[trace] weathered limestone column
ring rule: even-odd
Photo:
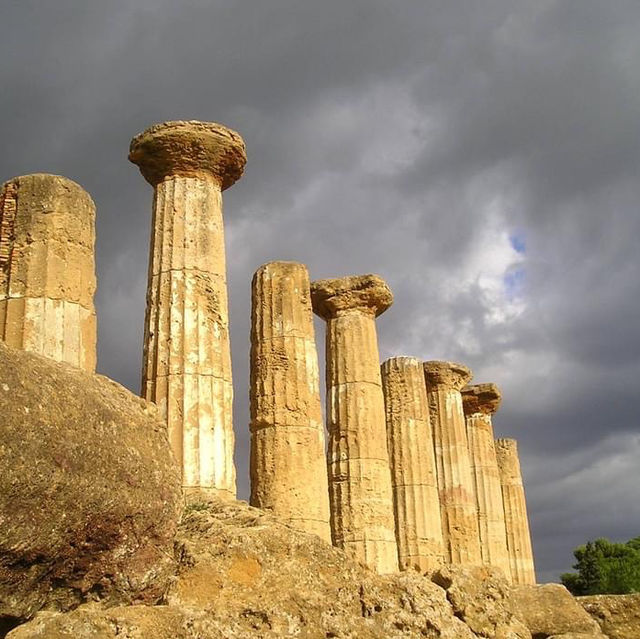
[[[510,564],[507,549],[504,511],[501,486],[493,434],[492,416],[499,408],[501,401],[501,393],[496,385],[490,383],[469,386],[463,389],[462,398],[465,415],[472,474],[474,485],[478,516],[481,551],[483,563],[499,568],[504,572],[507,579],[511,578]]]
[[[303,264],[292,262],[271,262],[259,268],[252,279],[252,295],[250,375],[251,441],[251,505],[271,511],[294,526],[317,535],[331,543],[324,428],[319,387],[318,361],[315,340],[308,271]]]
[[[129,158],[155,190],[146,313],[142,391],[145,398],[156,403],[167,420],[170,440],[175,454],[182,466],[183,484],[186,489],[205,489],[223,496],[235,497],[234,441],[232,415],[232,386],[222,200],[222,191],[232,185],[242,174],[246,159],[244,142],[237,133],[215,123],[178,121],[154,125],[132,140]]]
[[[536,584],[532,545],[526,506],[526,502],[516,440],[512,439],[497,439],[495,443],[498,464],[500,475],[505,516],[506,536],[513,584]]]
[[[64,177],[46,174],[33,174],[14,178],[0,187],[0,336],[9,346],[34,352],[94,372],[96,364],[96,317],[93,299],[96,287],[94,251],[95,237],[95,206],[90,196],[76,183]]]
[[[480,547],[477,512],[461,395],[460,390],[472,379],[471,371],[464,365],[442,361],[429,361],[424,363],[424,369],[431,422],[433,432],[443,531],[443,539],[450,563],[464,565],[478,565],[482,563]]]
[[[422,363],[418,359],[410,357],[395,357],[387,360],[381,365],[382,384],[385,401],[388,449],[390,458],[395,520],[395,526],[400,568],[404,570],[413,568],[423,571],[433,570],[444,562],[444,551],[440,508],[433,443]]]
[[[395,536],[391,481],[386,436],[384,400],[382,391],[375,319],[392,304],[392,294],[384,280],[374,274],[313,282],[311,290],[314,312],[327,321],[326,346],[327,417],[329,438],[328,457],[329,492],[333,543],[381,574],[398,571],[397,546]]]

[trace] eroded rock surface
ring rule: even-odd
[[[543,585],[524,585],[514,586],[512,595],[514,608],[517,615],[525,624],[532,634],[534,639],[540,639],[568,633],[580,633],[592,636],[601,636],[600,628],[565,587],[559,584],[545,584]]]
[[[52,639],[111,639],[116,637],[165,639],[272,638],[280,637],[362,639],[414,638],[471,639],[476,636],[463,621],[456,617],[444,590],[419,573],[409,572],[398,575],[378,576],[313,535],[300,532],[281,523],[272,516],[244,504],[206,497],[207,501],[192,501],[184,513],[176,546],[179,568],[162,607],[133,606],[102,610],[94,606],[84,606],[71,613],[41,616],[10,633],[9,639],[47,638]]]
[[[0,534],[0,624],[10,625],[15,621],[31,617],[39,609],[67,610],[83,602],[99,598],[108,603],[155,602],[161,597],[175,568],[172,545],[181,506],[180,486],[177,468],[168,445],[165,426],[156,419],[154,408],[114,382],[46,358],[0,345]]]
[[[603,633],[607,634],[612,639],[640,639],[640,593],[624,595],[599,595],[580,597],[576,599],[599,625]]]
[[[495,639],[531,639],[531,633],[517,616],[511,590],[501,570],[491,566],[466,567],[449,565],[441,568],[432,575],[432,580],[446,590],[447,597],[456,615],[460,618],[480,637]]]

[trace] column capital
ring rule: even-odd
[[[467,386],[463,388],[462,393],[463,406],[465,415],[470,415],[476,413],[482,413],[488,415],[492,415],[500,408],[502,397],[500,390],[495,383],[485,383]]]
[[[132,139],[128,159],[137,165],[145,179],[154,186],[169,176],[193,176],[208,174],[221,184],[222,191],[231,186],[242,176],[246,160],[246,153],[244,141],[238,133],[218,123],[194,121],[170,121],[153,125]]]
[[[472,372],[467,366],[458,363],[446,361],[426,361],[423,365],[424,373],[428,388],[440,386],[459,391],[472,379]]]
[[[388,285],[380,276],[372,274],[331,279],[317,280],[311,283],[311,293],[313,309],[316,314],[326,320],[330,319],[349,311],[359,311],[365,314],[371,314],[377,317],[391,306],[393,302],[393,295]]]

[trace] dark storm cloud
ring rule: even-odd
[[[519,438],[540,576],[548,580],[569,567],[572,547],[597,534],[623,539],[639,534],[640,514],[633,492],[640,478],[640,430],[635,411],[640,364],[639,193],[640,136],[639,6],[636,1],[561,0],[544,2],[470,1],[384,3],[379,1],[304,3],[282,0],[255,3],[191,1],[4,2],[1,20],[2,151],[0,177],[43,170],[70,176],[90,191],[98,206],[99,370],[138,390],[152,190],[125,159],[130,138],[152,122],[180,118],[216,119],[242,132],[250,159],[245,177],[225,195],[238,465],[241,493],[247,496],[247,384],[249,283],[256,266],[271,259],[293,259],[308,263],[313,278],[374,271],[389,279],[396,302],[379,320],[381,357],[401,354],[462,360],[473,366],[478,381],[494,380],[503,387],[506,400],[495,421],[497,434]]]

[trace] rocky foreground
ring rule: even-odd
[[[179,491],[176,471],[162,425],[156,420],[154,409],[112,381],[0,345],[0,583],[0,636],[16,639],[38,638],[211,639],[239,637],[362,638],[410,637],[535,639],[548,637],[633,639],[640,636],[639,597],[586,598],[583,606],[560,585],[510,587],[496,569],[444,567],[426,576],[411,571],[382,578],[313,535],[302,533],[243,502],[230,502],[195,494],[185,506]]]

